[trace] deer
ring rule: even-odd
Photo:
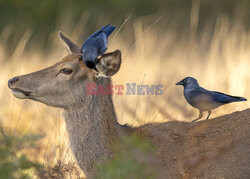
[[[61,32],[59,32],[59,37],[67,49],[68,53],[61,61],[47,68],[28,74],[11,78],[8,82],[8,86],[16,98],[33,100],[53,107],[62,108],[70,143],[71,148],[78,164],[84,173],[88,178],[92,178],[96,172],[95,163],[114,157],[114,152],[112,148],[112,144],[123,136],[134,134],[142,136],[149,140],[156,149],[147,156],[155,162],[151,163],[160,171],[159,178],[231,178],[246,178],[249,176],[250,156],[249,148],[246,150],[249,143],[249,121],[245,117],[250,111],[246,110],[241,113],[236,113],[236,119],[227,120],[228,116],[208,121],[203,121],[195,123],[191,123],[182,121],[173,121],[158,123],[153,122],[137,127],[119,124],[112,99],[112,95],[86,95],[87,90],[86,85],[89,83],[94,83],[105,87],[112,84],[112,76],[119,71],[122,60],[121,50],[117,50],[104,54],[96,59],[96,70],[88,68],[83,62],[80,47]],[[229,124],[233,120],[235,124],[225,128],[224,129],[223,124]]]

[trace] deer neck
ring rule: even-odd
[[[108,95],[96,95],[94,96],[90,95],[84,97],[82,107],[71,109],[66,109],[64,115],[66,123],[66,127],[69,134],[70,144],[76,159],[79,165],[86,174],[93,170],[93,166],[94,162],[102,161],[100,160],[111,157],[112,153],[111,146],[114,141],[124,129],[117,123],[116,118],[115,110],[113,105],[112,96]]]

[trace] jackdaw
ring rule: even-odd
[[[192,77],[186,77],[181,81],[175,84],[184,86],[184,96],[189,104],[194,107],[198,109],[199,109],[199,117],[196,119],[191,122],[193,122],[198,120],[202,118],[203,117],[203,113],[204,111],[208,111],[208,115],[206,120],[208,120],[211,113],[211,110],[223,105],[233,102],[247,101],[247,99],[242,97],[232,96],[222,93],[214,91],[210,91],[200,87],[196,79]]]
[[[81,47],[82,57],[87,67],[97,70],[95,65],[96,65],[95,59],[96,60],[98,56],[102,55],[106,52],[107,48],[108,39],[109,35],[113,32],[116,27],[111,25],[106,25],[86,39]]]

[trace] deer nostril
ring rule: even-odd
[[[15,77],[13,78],[8,81],[8,85],[9,87],[18,81],[20,79],[17,77]]]

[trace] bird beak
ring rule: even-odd
[[[181,82],[176,83],[176,85],[183,85],[183,81],[179,81]]]
[[[97,73],[98,71],[96,67],[95,65],[93,68],[93,71],[94,69]]]
[[[95,64],[94,62],[87,60],[85,61],[84,61],[86,66],[91,69],[94,69],[96,65]]]
[[[80,60],[83,60],[86,66],[91,69],[95,70],[97,73],[98,71],[94,62],[93,64],[91,61],[87,61],[85,62],[82,57],[82,55]]]

